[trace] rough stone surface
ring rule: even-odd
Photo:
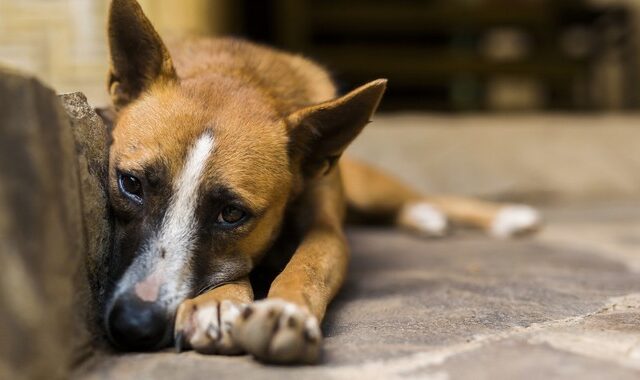
[[[100,344],[100,335],[96,318],[99,305],[95,301],[101,292],[100,271],[104,270],[111,239],[111,227],[105,183],[108,164],[107,129],[81,93],[62,95],[59,100],[54,92],[31,77],[0,68],[0,379],[39,378],[66,378],[70,368],[84,362]]]
[[[84,251],[84,271],[80,272],[76,281],[76,306],[74,311],[77,317],[84,324],[77,324],[74,332],[75,344],[74,354],[76,363],[89,357],[96,347],[102,346],[101,338],[103,334],[99,324],[102,305],[99,301],[103,299],[105,273],[108,267],[108,257],[111,247],[112,221],[108,206],[107,178],[108,168],[108,131],[102,120],[88,103],[86,97],[81,93],[72,93],[58,96],[67,115],[73,135],[80,183],[79,192],[81,203],[83,236],[86,244]]]
[[[111,238],[112,224],[108,206],[107,180],[108,176],[108,131],[102,120],[88,103],[86,98],[82,93],[60,94],[60,99],[69,119],[74,136],[80,180],[82,201],[83,225],[87,246],[86,265],[90,288],[92,293],[90,300],[103,299],[104,285],[100,280],[106,278],[104,272],[107,268],[107,261],[111,246]],[[100,309],[102,305],[94,304],[90,309]]]
[[[514,241],[496,241],[472,232],[460,231],[453,237],[442,240],[425,240],[395,231],[351,227],[349,234],[354,253],[347,284],[330,309],[323,327],[326,336],[323,363],[317,366],[292,368],[261,365],[244,356],[236,357],[204,356],[190,352],[179,354],[169,351],[160,353],[106,355],[77,373],[82,377],[100,379],[248,378],[255,379],[468,379],[561,379],[638,378],[640,374],[640,270],[637,257],[640,250],[640,202],[617,202],[613,203],[556,207],[546,210],[548,226],[537,238]]]
[[[30,77],[0,69],[0,379],[40,378],[65,378],[73,356],[72,328],[77,321],[72,309],[74,300],[73,280],[82,269],[80,264],[85,245],[83,237],[81,207],[78,194],[79,182],[73,136],[64,112],[54,92]]]

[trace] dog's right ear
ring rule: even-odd
[[[386,88],[387,79],[378,79],[362,86],[339,98],[304,108],[293,113],[286,118],[286,123],[289,130],[289,145],[290,155],[293,161],[299,163],[304,176],[311,177],[320,174],[326,174],[333,168],[344,151],[370,121],[373,114],[376,110]]]
[[[108,37],[110,49],[110,69],[108,81],[110,95],[115,109],[119,110],[141,95],[153,83],[159,81],[172,81],[177,79],[170,55],[157,32],[144,14],[139,4],[134,0],[113,0],[110,7],[108,26]]]

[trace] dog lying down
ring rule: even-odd
[[[110,150],[109,189],[111,207],[116,220],[114,250],[110,259],[107,297],[103,318],[108,337],[115,346],[127,350],[157,350],[174,343],[178,349],[192,349],[205,354],[250,354],[260,361],[279,363],[312,363],[318,361],[322,338],[320,324],[328,304],[344,282],[349,252],[342,225],[348,213],[434,237],[445,235],[451,223],[476,227],[503,239],[535,230],[540,222],[537,212],[528,206],[494,204],[472,199],[423,195],[371,167],[341,155],[370,120],[385,90],[386,80],[376,79],[340,97],[326,71],[304,58],[234,39],[193,39],[167,48],[135,0],[113,0],[110,10],[108,33],[110,48],[109,91],[116,114]],[[255,302],[253,285],[266,284],[265,298]]]

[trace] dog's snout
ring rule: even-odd
[[[171,332],[171,327],[170,320],[163,309],[156,304],[151,302],[146,302],[134,296],[123,296],[118,298],[109,311],[107,317],[107,328],[109,337],[117,347],[124,349],[135,351],[144,351],[158,349],[169,343]]]

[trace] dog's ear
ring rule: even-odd
[[[118,110],[134,100],[152,84],[157,81],[171,81],[177,78],[169,53],[158,34],[143,12],[139,4],[134,0],[113,0],[110,6],[108,28],[108,37],[110,49],[110,69],[108,81],[109,90],[114,107]]]
[[[335,164],[343,152],[369,122],[371,117],[376,110],[386,88],[387,79],[379,79],[368,83],[337,99],[329,101],[297,111],[287,117],[286,121],[289,129],[291,158],[293,162],[300,163],[304,176],[312,176],[320,174],[326,174]]]

